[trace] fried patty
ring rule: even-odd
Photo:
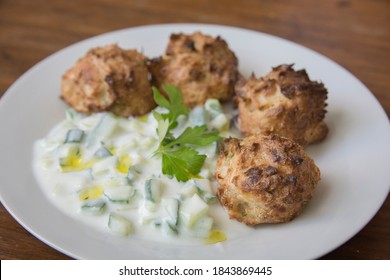
[[[243,139],[231,138],[226,139],[220,144],[215,177],[220,185],[217,191],[217,195],[221,204],[227,211],[230,218],[251,225],[255,225],[263,223],[277,223],[290,221],[299,215],[312,197],[320,177],[320,170],[299,144],[288,139],[274,135],[270,136],[254,135]]]
[[[166,54],[152,60],[150,64],[150,70],[152,74],[152,82],[162,91],[162,84],[177,86],[182,91],[184,98],[184,102],[188,107],[192,108],[197,105],[203,105],[208,98],[214,98],[223,101],[230,100],[234,94],[234,86],[238,76],[238,61],[233,51],[229,49],[228,44],[220,37],[213,37],[196,32],[190,35],[182,34],[172,34],[166,50]]]
[[[242,79],[236,85],[236,89],[239,112],[239,124],[242,134],[246,136],[257,134],[263,134],[265,135],[276,134],[292,139],[302,145],[305,145],[323,140],[326,136],[328,132],[328,128],[324,121],[326,109],[327,90],[322,83],[310,80],[305,70],[294,71],[293,65],[281,65],[276,67],[265,77],[257,78],[253,75],[247,80]]]
[[[137,116],[146,114],[156,106],[153,99],[147,64],[148,58],[142,54],[135,50],[124,50],[115,45],[94,48],[87,52],[85,56],[79,59],[74,66],[64,73],[62,77],[62,97],[65,102],[79,112],[90,114],[95,112],[110,111],[117,115],[125,117],[132,115]]]

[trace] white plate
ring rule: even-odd
[[[92,38],[63,49],[34,66],[12,85],[0,101],[0,150],[1,158],[0,167],[1,201],[14,218],[35,236],[56,249],[74,258],[93,259],[311,259],[320,257],[344,243],[365,226],[378,210],[389,192],[390,178],[388,167],[390,156],[390,128],[387,116],[377,101],[366,87],[346,70],[320,54],[291,42],[262,33],[224,26],[189,24],[168,24],[125,29]],[[253,71],[258,75],[264,75],[274,66],[285,63],[295,63],[295,69],[305,68],[312,79],[322,81],[329,90],[327,122],[330,128],[330,133],[325,141],[306,150],[315,159],[322,172],[322,178],[315,196],[304,213],[292,222],[284,224],[259,226],[252,234],[231,240],[218,245],[187,246],[169,245],[163,243],[113,237],[103,234],[68,217],[49,202],[37,184],[32,172],[32,145],[35,140],[44,136],[64,115],[65,104],[60,100],[60,79],[63,72],[70,67],[90,48],[115,43],[124,48],[138,48],[151,58],[163,53],[170,34],[174,32],[190,33],[195,31],[222,36],[238,56],[242,73],[247,76]]]

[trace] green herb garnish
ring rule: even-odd
[[[184,105],[183,101],[183,97],[181,92],[176,86],[171,86],[163,85],[163,89],[168,94],[169,100],[166,99],[159,91],[156,87],[153,87],[153,96],[156,103],[159,106],[167,109],[169,113],[160,114],[164,120],[169,120],[169,128],[172,129],[177,126],[177,119],[179,115],[187,116],[189,112],[189,108]],[[154,113],[155,115],[155,110]]]
[[[206,158],[206,155],[199,154],[194,147],[201,146],[206,146],[218,140],[219,136],[218,131],[208,131],[206,126],[187,127],[176,139],[171,132],[178,124],[177,120],[180,115],[188,116],[189,110],[183,103],[183,98],[182,94],[178,88],[173,86],[163,86],[164,91],[168,94],[168,99],[163,96],[157,88],[153,87],[153,94],[155,102],[161,107],[167,109],[167,113],[160,113],[154,110],[153,114],[158,123],[157,132],[160,144],[154,155],[162,155],[162,173],[166,175],[173,176],[179,181],[187,181],[192,178],[196,178],[201,169]]]

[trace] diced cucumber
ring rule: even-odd
[[[133,165],[133,161],[132,157],[127,154],[122,154],[124,155],[120,155],[118,159],[117,168],[116,166],[117,171],[118,171],[123,174],[128,174],[129,167]]]
[[[192,110],[190,111],[189,116],[189,122],[194,126],[198,126],[205,125],[206,123],[206,116],[204,107],[197,106]]]
[[[95,179],[97,177],[108,176],[113,176],[117,173],[116,168],[118,160],[119,159],[115,156],[111,156],[103,159],[95,163],[92,167],[92,173]]]
[[[66,135],[65,143],[80,143],[82,140],[84,136],[84,131],[76,128],[68,130],[68,131]]]
[[[108,226],[111,231],[121,236],[126,236],[133,232],[133,225],[130,220],[116,213],[110,213],[109,217]]]
[[[205,216],[201,218],[196,222],[191,230],[192,231],[191,234],[193,237],[202,238],[203,238],[207,237],[210,233],[213,227],[213,218],[209,217],[210,216]]]
[[[69,162],[67,158],[66,157],[64,158],[59,158],[59,165],[61,169],[65,167],[68,167],[69,166]]]
[[[126,186],[130,186],[129,181],[127,177],[119,176],[117,177],[110,178],[103,184],[107,187],[113,187]]]
[[[224,114],[223,109],[220,103],[217,99],[208,99],[205,104],[206,115],[207,115],[208,126],[210,129],[214,128],[220,131],[225,131],[229,129],[230,119]]]
[[[165,198],[167,199],[162,199],[162,204],[164,209],[165,215],[165,216],[163,220],[163,232],[168,235],[177,235],[178,233],[179,210],[180,203],[178,199],[172,198]]]
[[[181,207],[180,208],[180,216],[183,223],[186,227],[191,228],[197,221],[208,213],[209,207],[197,194],[195,194],[189,199],[183,202]]]
[[[166,198],[161,200],[163,201],[161,202],[164,208],[166,217],[166,221],[173,226],[177,226],[178,224],[179,213],[180,203],[178,199],[172,198]]]
[[[127,175],[127,180],[128,178],[129,183],[132,183],[137,177],[141,172],[139,170],[139,166],[135,165],[133,165],[129,167]]]
[[[138,144],[136,140],[133,138],[129,138],[131,139],[126,139],[126,142],[122,144],[120,144],[117,148],[117,154],[127,154],[133,151],[137,148]]]
[[[91,168],[92,166],[95,162],[93,161],[84,162],[83,163],[81,155],[71,159],[69,158],[61,158],[59,159],[60,169],[61,172],[79,172]]]
[[[224,113],[221,105],[218,99],[208,99],[205,103],[204,108],[205,106],[206,113],[209,119],[213,119],[219,115]]]
[[[64,158],[69,156],[69,154],[74,154],[74,152],[76,152],[80,151],[80,145],[76,143],[63,143],[63,139],[62,138],[62,142],[52,154],[57,157],[60,158]]]
[[[112,154],[106,147],[102,146],[99,148],[98,148],[94,154],[94,156],[101,158],[108,157],[108,156],[112,156]]]
[[[212,193],[211,184],[210,185],[210,180],[206,179],[194,179],[192,180],[196,187],[202,192]]]
[[[210,120],[209,125],[210,128],[214,128],[220,131],[226,131],[229,129],[230,121],[225,114],[221,114]]]
[[[101,118],[99,122],[88,134],[86,140],[86,147],[90,147],[94,145],[99,142],[104,141],[113,133],[117,126],[118,122],[115,116],[111,113],[105,113]]]
[[[208,204],[211,204],[217,202],[217,197],[214,195],[212,190],[210,181],[207,179],[193,179],[193,181],[196,186],[198,195]]]
[[[162,224],[162,229],[164,234],[169,236],[170,235],[178,235],[179,232],[177,226],[173,225],[167,221],[164,221]]]
[[[211,194],[209,193],[205,193],[202,197],[203,200],[208,204],[212,204],[217,202],[218,200],[216,196],[216,195]]]
[[[77,156],[81,156],[80,146],[78,144],[74,144],[70,143],[71,144],[65,144],[61,145],[57,151],[58,155],[60,161],[62,161],[69,157]]]
[[[145,183],[145,198],[150,201],[156,203],[160,202],[162,193],[162,185],[160,180],[153,178],[148,180]]]
[[[156,212],[150,211],[147,209],[146,205],[144,205],[145,207],[140,208],[139,222],[143,225],[150,224],[152,221],[156,224],[157,223],[161,224],[161,221],[157,218],[159,218],[158,214]]]
[[[196,193],[197,193],[197,188],[195,184],[194,184],[192,180],[191,180],[189,181],[188,181],[180,188],[179,193],[180,199],[184,200],[190,198]]]
[[[61,154],[66,153],[64,157],[60,157],[59,160],[59,164],[61,172],[74,172],[81,171],[81,170],[89,168],[91,164],[83,162],[83,159],[80,148],[77,144],[66,144],[61,152]]]
[[[105,211],[106,207],[106,204],[104,200],[100,199],[95,199],[97,200],[89,200],[83,203],[81,207],[82,210],[89,213],[94,214],[101,214]]]
[[[112,202],[116,203],[127,204],[130,202],[131,198],[135,196],[136,191],[134,188],[127,186],[118,186],[116,187],[106,187],[104,191],[104,195]]]
[[[161,199],[162,191],[162,186],[161,181],[155,178],[151,178],[151,179],[145,181],[144,194],[144,203],[142,208],[143,208],[147,211],[154,212],[157,210],[159,203]]]
[[[149,200],[145,199],[144,202],[143,209],[144,207],[147,211],[154,212],[158,209],[158,204]]]

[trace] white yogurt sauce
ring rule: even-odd
[[[151,113],[140,118],[118,118],[109,113],[99,113],[87,116],[75,112],[70,108],[66,113],[66,118],[52,129],[45,138],[38,140],[35,145],[33,167],[37,180],[50,201],[65,213],[76,219],[107,232],[126,236],[166,242],[180,242],[197,244],[217,231],[222,232],[229,240],[246,234],[254,229],[230,219],[215,197],[215,192],[218,186],[213,177],[216,161],[216,142],[197,151],[208,156],[199,175],[204,179],[193,179],[186,182],[179,182],[174,178],[169,178],[161,173],[161,157],[153,155],[159,144],[156,132],[157,123]],[[231,110],[215,111],[216,100],[212,100],[204,107],[198,107],[192,110],[188,118],[182,118],[174,133],[180,133],[185,127],[205,124],[210,128],[219,129],[221,136],[237,135],[236,131],[228,129],[231,118]],[[209,242],[219,242],[218,238]]]

